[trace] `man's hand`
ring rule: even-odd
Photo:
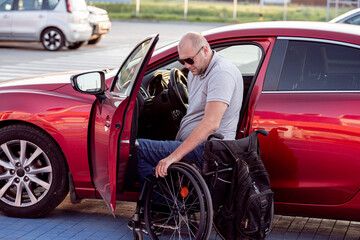
[[[165,158],[160,161],[159,162],[156,167],[155,174],[156,178],[161,177],[165,177],[167,174],[167,170],[170,165],[175,162],[177,162],[177,160],[176,159],[171,157],[171,155]]]
[[[209,102],[206,104],[204,118],[200,122],[195,128],[186,140],[170,155],[162,160],[157,164],[155,173],[156,177],[165,177],[167,174],[167,169],[172,163],[180,161],[184,156],[193,150],[198,146],[205,141],[210,134],[215,132],[219,127],[222,118],[228,106],[226,103],[222,102],[215,101],[213,102]]]

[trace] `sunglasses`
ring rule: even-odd
[[[201,47],[197,53],[196,53],[194,57],[190,58],[182,59],[177,60],[183,65],[185,65],[185,63],[190,64],[188,65],[193,65],[194,63],[194,59],[199,53],[202,49],[204,47]]]

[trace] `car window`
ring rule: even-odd
[[[254,76],[262,57],[262,49],[256,45],[248,44],[243,45],[221,46],[217,46],[211,47],[222,56],[230,61],[236,66],[238,67],[241,72],[243,76]],[[179,68],[180,70],[183,66],[177,61],[176,61],[169,64],[164,67],[166,69]],[[157,50],[167,49],[177,45],[177,42],[169,45]]]
[[[41,10],[42,8],[43,0],[19,0],[18,3],[17,10],[21,11],[28,10]]]
[[[345,23],[357,25],[360,25],[360,12],[359,14],[345,21]]]
[[[242,75],[247,76],[254,76],[258,67],[260,61],[262,57],[262,51],[258,46],[254,45],[235,45],[233,46],[221,48],[215,48],[215,49],[220,55],[229,60],[236,66],[238,67],[242,74]]]
[[[10,11],[12,9],[13,1],[14,0],[0,0],[0,11]]]
[[[56,7],[60,0],[45,0],[44,4],[47,6],[43,8],[51,10],[54,9]]]
[[[142,62],[143,58],[145,57],[149,47],[150,47],[151,40],[149,40],[144,42],[141,46],[137,47],[136,49],[130,56],[124,64],[116,77],[116,82],[114,87],[111,92],[117,93],[128,96],[130,95],[131,89],[136,79],[135,79]]]
[[[346,46],[333,44],[298,41],[289,41],[279,80],[278,90],[304,91],[313,90],[317,91],[348,90],[360,90],[360,49]]]

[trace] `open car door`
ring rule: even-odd
[[[129,150],[131,123],[135,102],[146,67],[150,59],[158,39],[158,34],[145,39],[137,45],[124,62],[122,66],[116,74],[110,87],[103,95],[99,96],[92,109],[91,142],[91,170],[93,183],[113,214],[115,209],[116,195],[117,169],[123,165],[124,169],[129,156]],[[121,161],[122,165],[119,165]]]

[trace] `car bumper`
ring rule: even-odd
[[[73,24],[72,27],[70,35],[69,33],[68,36],[67,41],[72,43],[73,42],[88,41],[90,38],[92,34],[92,29],[90,25],[86,24],[87,25],[79,24]]]
[[[99,37],[97,36],[101,35],[105,34],[109,32],[111,28],[111,23],[110,21],[106,21],[104,22],[100,22],[93,26],[93,28],[92,37],[90,38]]]

